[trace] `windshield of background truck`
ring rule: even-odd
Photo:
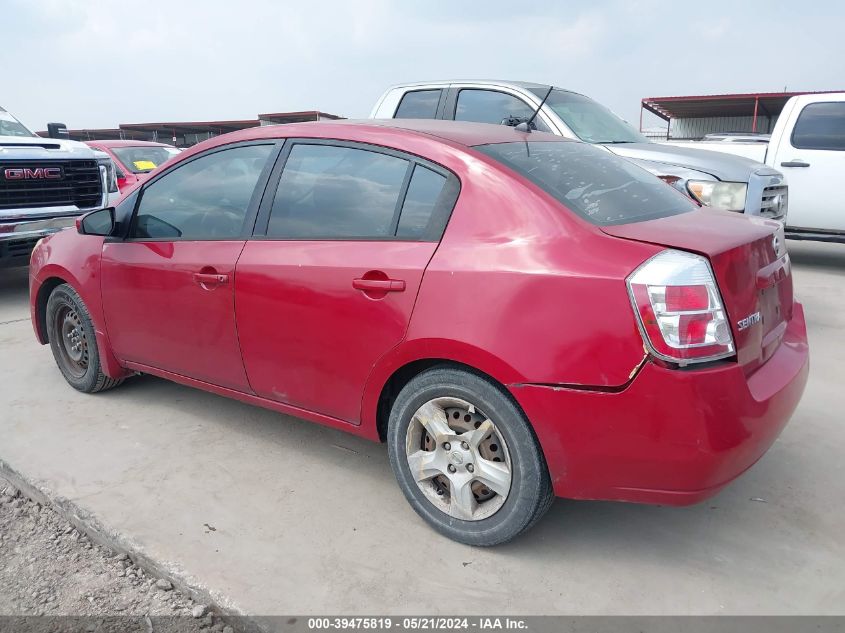
[[[623,120],[602,105],[582,95],[555,88],[545,102],[580,140],[594,144],[609,143],[641,143],[649,141]],[[530,91],[542,99],[549,88],[532,88]]]
[[[136,146],[134,147],[128,147],[112,148],[112,152],[116,155],[122,164],[129,170],[134,173],[145,173],[151,171],[179,153],[175,148],[154,146]]]
[[[0,136],[8,136],[31,137],[36,136],[31,132],[10,114],[2,108],[0,108]]]

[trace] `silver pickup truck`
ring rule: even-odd
[[[117,197],[117,187],[113,164],[107,154],[94,150],[83,143],[60,139],[38,137],[0,106],[0,268],[28,264],[31,251],[41,237],[74,224],[76,217],[89,211],[108,206],[111,197]]]
[[[669,146],[651,142],[604,106],[581,94],[537,83],[490,80],[444,80],[397,85],[388,89],[377,102],[370,118],[430,118],[516,125],[530,117],[539,106],[543,104],[532,125],[536,129],[598,145],[613,153],[631,160],[705,205],[784,221],[787,213],[787,185],[781,172],[758,162],[740,157],[698,149]]]

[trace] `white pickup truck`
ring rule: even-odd
[[[114,164],[108,154],[76,141],[38,137],[7,111],[0,106],[0,268],[28,265],[31,252],[38,240],[49,234],[73,225],[77,217],[89,211],[107,206],[119,197]]]
[[[674,146],[703,148],[751,158],[781,171],[785,174],[789,188],[789,203],[786,221],[786,235],[793,238],[845,243],[845,204],[840,197],[839,179],[845,177],[845,93],[799,95],[791,98],[786,104],[778,119],[768,144],[757,142],[744,143],[733,141],[668,142]]]

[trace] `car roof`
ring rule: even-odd
[[[551,84],[546,84],[516,80],[496,79],[437,79],[425,81],[403,82],[390,87],[392,88],[429,85],[435,84],[485,84],[526,88],[547,88]]]
[[[549,133],[539,132],[524,133],[510,126],[485,123],[451,121],[447,120],[415,119],[376,119],[362,122],[369,125],[378,125],[432,136],[463,145],[469,146],[530,140],[547,141],[558,141],[569,140]]]
[[[356,140],[356,132],[376,131],[380,128],[418,135],[423,135],[466,146],[523,141],[564,142],[574,142],[569,139],[543,132],[524,133],[509,126],[483,123],[425,119],[379,119],[345,120],[296,123],[249,128],[211,139],[216,141],[234,142],[268,138],[304,137],[333,138],[340,140]]]
[[[90,145],[98,145],[111,148],[130,147],[157,146],[155,147],[174,147],[171,145],[158,142],[135,140],[98,140],[84,141]]]

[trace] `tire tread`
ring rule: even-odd
[[[111,378],[102,371],[97,342],[95,336],[88,342],[89,348],[89,363],[94,363],[96,377],[93,381],[87,380],[91,385],[76,384],[70,381],[66,375],[62,372],[69,384],[78,390],[87,393],[97,393],[117,387],[124,382],[125,378]],[[47,312],[49,317],[51,302],[62,293],[75,305],[80,317],[92,333],[95,331],[89,310],[79,294],[70,284],[65,283],[57,286],[51,292],[47,305]],[[47,329],[49,341],[52,347],[57,345],[52,338],[51,327],[48,320]],[[61,365],[57,360],[61,372]],[[54,356],[56,351],[54,347]]]
[[[388,436],[391,463],[406,497],[414,508],[435,530],[448,537],[470,545],[485,547],[497,545],[514,539],[534,526],[550,508],[555,498],[545,459],[534,431],[518,403],[509,392],[482,373],[469,368],[445,364],[434,366],[422,372],[410,380],[399,393],[390,418]],[[519,419],[515,421],[517,427],[523,426],[530,435],[524,446],[530,450],[529,461],[540,466],[538,487],[534,493],[533,506],[522,515],[513,514],[506,519],[511,524],[497,533],[486,534],[482,533],[463,534],[456,532],[450,520],[438,521],[431,520],[417,506],[412,494],[405,490],[399,475],[398,449],[396,443],[399,431],[404,436],[405,423],[400,429],[395,428],[400,422],[395,414],[398,403],[408,401],[419,393],[434,386],[454,385],[474,393],[480,387],[483,382],[484,388],[493,389],[499,397],[504,399]]]

